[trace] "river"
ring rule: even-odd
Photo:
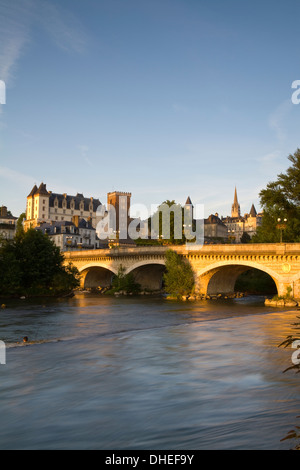
[[[278,311],[264,306],[261,298],[252,297],[222,301],[177,302],[151,297],[136,298],[132,297],[116,298],[87,295],[79,295],[69,299],[34,301],[6,301],[7,308],[0,311],[0,338],[6,344],[6,364],[0,365],[0,400],[1,412],[0,449],[103,449],[107,450],[204,449],[289,449],[294,445],[293,441],[280,441],[298,423],[297,417],[300,413],[299,376],[292,371],[282,373],[291,364],[292,349],[278,348],[278,344],[292,332],[291,324],[296,321],[297,311]],[[25,334],[30,339],[26,345],[21,342]]]

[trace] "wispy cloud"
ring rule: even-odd
[[[89,147],[86,145],[79,145],[78,147],[80,151],[82,159],[91,167],[95,167],[94,166],[89,157],[88,158]]]
[[[0,78],[7,83],[11,82],[15,69],[16,64],[22,53],[26,44],[29,40],[30,21],[33,3],[32,0],[26,0],[22,1],[16,0],[12,2],[8,0],[2,0],[0,6],[0,16],[2,20],[0,23],[0,42],[1,46],[0,51]]]
[[[12,182],[20,188],[25,188],[27,189],[35,184],[37,184],[36,179],[32,176],[24,174],[20,172],[18,172],[7,167],[0,166],[0,179],[2,179],[9,182]]]
[[[283,143],[286,139],[287,135],[287,125],[286,121],[293,107],[293,105],[290,99],[289,99],[282,102],[272,113],[269,117],[269,125],[275,132],[279,143]]]
[[[1,0],[0,5],[0,16],[1,20],[0,25],[0,78],[9,85],[15,76],[18,61],[26,49],[26,45],[30,44],[32,37],[32,33],[35,26],[41,27],[45,33],[49,35],[56,46],[63,50],[70,52],[81,53],[85,50],[87,40],[87,36],[79,19],[74,16],[72,12],[64,8],[60,5],[54,5],[50,0]]]
[[[59,6],[55,5],[49,0],[34,0],[37,2],[37,6],[35,16],[36,21],[41,24],[45,31],[49,34],[51,38],[58,47],[69,52],[81,53],[85,51],[87,42],[87,35],[80,20],[69,10],[60,5]]]

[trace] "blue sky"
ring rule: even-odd
[[[259,210],[259,191],[290,165],[286,157],[300,147],[300,106],[292,103],[292,81],[300,79],[299,26],[300,5],[299,1],[183,0],[0,0],[0,79],[6,82],[6,104],[0,105],[0,204],[6,205],[17,216],[25,209],[26,197],[34,184],[46,183],[49,190],[96,197],[105,203],[108,190],[132,191],[132,203],[151,205],[170,199],[183,204],[189,194],[194,204],[205,204],[205,216],[217,212],[224,216],[229,215],[236,185],[242,213],[249,211],[253,202]]]

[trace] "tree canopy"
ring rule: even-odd
[[[13,240],[2,240],[0,247],[0,295],[32,295],[57,294],[70,290],[78,286],[78,272],[76,268],[63,265],[64,258],[58,247],[52,242],[48,236],[39,231],[32,229],[26,232],[20,231]]]
[[[183,295],[188,295],[193,291],[194,283],[194,277],[192,268],[188,261],[184,259],[173,250],[168,250],[166,253],[166,272],[164,275],[165,290],[168,294],[173,295],[179,297]]]
[[[264,215],[262,219],[262,226],[258,228],[257,233],[252,240],[254,242],[276,242],[280,241],[280,230],[282,230],[283,237],[283,241],[288,242],[300,242],[300,148],[293,155],[289,155],[287,159],[291,162],[291,166],[287,169],[285,173],[281,173],[277,176],[277,180],[267,184],[267,187],[260,192],[260,202],[263,209]],[[283,224],[284,219],[288,220]]]

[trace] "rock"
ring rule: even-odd
[[[195,296],[192,295],[188,297],[188,300],[192,301],[196,300]]]
[[[296,301],[292,300],[286,300],[284,304],[286,308],[287,307],[295,307],[299,304]]]

